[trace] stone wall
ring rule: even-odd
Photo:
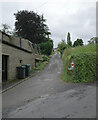
[[[6,44],[2,44],[2,50],[3,54],[2,52],[3,55],[8,55],[8,79],[10,80],[11,79],[15,79],[16,78],[16,74],[17,70],[16,72],[16,67],[20,66],[22,64],[30,64],[31,66],[31,70],[35,65],[35,61],[34,54],[33,53],[29,53],[18,49],[7,45]],[[20,63],[20,60],[22,60],[22,63]]]
[[[2,33],[0,31],[0,85],[2,82],[2,42],[1,44],[2,37]]]
[[[16,67],[17,67],[23,64],[29,64],[31,65],[31,69],[36,66],[34,65],[36,64],[35,62],[36,60],[39,61],[41,60],[41,56],[38,52],[38,49],[36,52],[35,48],[29,40],[17,37],[13,37],[8,35],[7,34],[0,31],[0,38],[2,41],[2,46],[0,42],[1,48],[0,46],[1,53],[0,55],[2,56],[3,55],[7,55],[8,57],[7,56],[8,60],[7,58],[8,66],[7,65],[8,69],[8,80],[16,79],[17,71]],[[0,58],[0,64],[1,64],[0,68],[1,72],[0,71],[0,76],[2,76],[2,57],[1,57]],[[21,63],[19,62],[22,61]]]
[[[31,66],[31,70],[34,66],[35,68],[35,52],[34,50],[31,42],[25,39],[21,39],[17,37],[13,37],[8,35],[4,33],[2,34],[0,31],[0,36],[2,36],[2,41],[3,39],[2,44],[2,55],[7,55],[8,57],[8,80],[16,79],[17,71],[16,67],[20,66],[22,64],[30,64]],[[1,60],[0,60],[1,63],[3,61]],[[18,46],[18,48],[16,47],[14,46]],[[1,73],[2,75],[2,71],[1,69]],[[22,61],[21,63],[19,62]],[[0,58],[2,58],[1,56]]]
[[[8,42],[19,47],[26,49],[26,50],[31,51],[30,43],[31,45],[32,43],[26,39],[21,38],[17,37],[8,36],[7,34],[3,34],[2,37],[3,40]]]
[[[2,81],[2,44],[0,40],[0,85]]]

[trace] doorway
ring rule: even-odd
[[[8,79],[8,56],[6,55],[2,55],[2,82],[6,82]]]

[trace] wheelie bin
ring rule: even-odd
[[[25,77],[25,68],[27,67],[23,66],[19,66],[15,68],[17,68],[17,78],[20,79],[24,79]]]
[[[25,76],[29,76],[30,72],[30,64],[24,64],[21,66],[25,66]]]

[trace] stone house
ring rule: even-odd
[[[41,58],[41,54],[40,56],[39,50],[37,46],[34,49],[34,46],[29,40],[17,37],[13,37],[9,35],[7,35],[7,34],[0,31],[0,45],[2,48],[2,55],[1,53],[2,59],[2,72],[0,74],[2,73],[2,81],[13,80],[11,79],[16,79],[17,71],[16,67],[17,67],[23,64],[30,64],[31,68],[30,66],[31,70],[35,67],[36,62],[35,64],[36,59],[40,60]]]
[[[2,43],[0,42],[0,84],[2,82]],[[1,36],[0,37],[1,38]],[[1,34],[0,34],[1,35]]]

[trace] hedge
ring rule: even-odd
[[[68,64],[66,64],[66,70],[67,74],[70,79],[69,80],[73,82],[91,82],[96,80],[96,53],[92,52],[94,53],[83,53],[77,54],[70,56],[67,57],[67,60]],[[74,63],[74,69],[72,70],[68,70],[68,66],[69,68],[71,64],[71,57],[73,57]]]

